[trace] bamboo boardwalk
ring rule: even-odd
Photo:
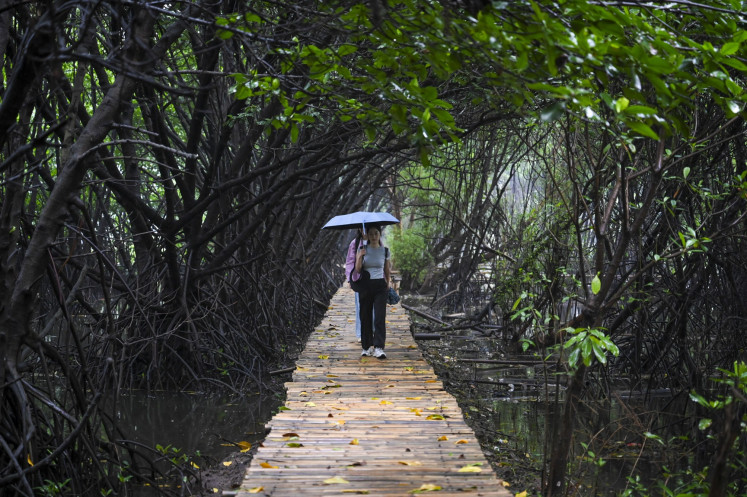
[[[407,496],[426,492],[433,495],[510,496],[485,459],[473,432],[466,424],[456,400],[446,392],[432,369],[423,358],[411,335],[408,316],[400,306],[388,306],[386,360],[360,356],[360,345],[356,340],[354,294],[349,288],[341,288],[333,298],[322,322],[312,335],[298,361],[290,383],[286,383],[287,395],[285,406],[269,423],[270,431],[248,468],[238,496],[260,495],[281,497],[351,495]]]

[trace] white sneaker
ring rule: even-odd
[[[361,353],[361,356],[372,356],[374,353],[374,347],[372,346],[367,349],[363,349]]]
[[[385,359],[386,357],[386,355],[383,349],[376,347],[373,352],[373,356],[380,359]]]

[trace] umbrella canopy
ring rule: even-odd
[[[353,213],[335,216],[326,223],[322,229],[352,229],[363,228],[365,232],[366,225],[385,225],[396,224],[400,222],[397,218],[386,212],[368,212],[361,211]]]

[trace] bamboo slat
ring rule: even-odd
[[[355,337],[355,312],[353,291],[342,287],[333,298],[324,319],[312,335],[297,362],[292,381],[286,384],[287,396],[284,408],[268,423],[269,433],[255,455],[238,492],[240,496],[258,495],[284,497],[354,495],[407,496],[425,493],[437,496],[510,496],[484,457],[474,433],[465,422],[456,400],[444,390],[443,385],[422,356],[411,335],[409,318],[400,305],[387,306],[387,359],[360,356],[361,348]]]

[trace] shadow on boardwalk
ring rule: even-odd
[[[286,384],[288,393],[285,406],[269,423],[270,432],[253,459],[237,495],[260,495],[281,497],[361,494],[368,495],[405,496],[425,492],[441,495],[510,496],[487,462],[455,399],[447,393],[429,365],[425,362],[410,333],[409,318],[400,306],[388,306],[386,360],[360,356],[361,348],[355,337],[354,293],[342,287],[333,298],[323,321],[311,336],[297,363],[292,382]]]

